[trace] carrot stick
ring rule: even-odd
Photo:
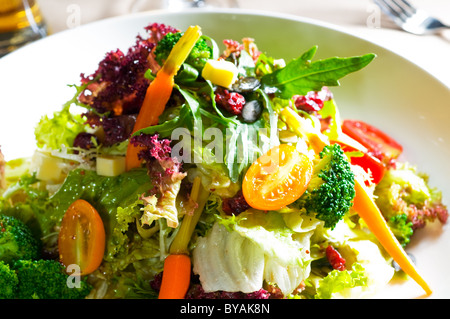
[[[171,96],[174,84],[174,77],[190,53],[195,44],[201,35],[201,30],[199,26],[190,26],[173,48],[163,66],[158,72],[156,76],[147,89],[145,97],[132,132],[134,133],[146,127],[156,125],[159,117],[163,112],[167,103]],[[126,169],[129,170],[136,167],[139,167],[141,162],[138,157],[139,148],[129,143],[126,156]]]
[[[190,282],[191,268],[191,261],[189,256],[184,254],[172,254],[165,258],[163,277],[161,287],[159,294],[158,299],[183,299],[185,295],[188,290]]]
[[[389,254],[397,263],[403,271],[419,284],[425,291],[428,296],[433,292],[423,278],[419,274],[415,266],[388,226],[386,221],[376,204],[366,191],[364,186],[357,180],[355,180],[355,191],[354,208],[367,225],[371,231],[377,238],[381,244]]]
[[[209,194],[201,185],[200,177],[196,177],[191,192],[191,199],[197,202],[197,206],[192,215],[186,215],[183,220],[179,230],[169,250],[170,254],[165,260],[161,287],[158,298],[161,299],[183,299],[189,287],[191,271],[191,261],[188,252],[188,246],[190,239],[208,198]]]

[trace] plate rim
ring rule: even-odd
[[[407,63],[424,72],[438,84],[450,91],[450,84],[446,83],[418,64],[399,53],[392,50],[385,45],[373,40],[366,39],[356,31],[351,30],[347,27],[317,19],[300,15],[280,12],[274,12],[262,9],[221,8],[189,8],[182,11],[172,11],[165,9],[148,10],[120,15],[89,22],[73,28],[63,30],[33,42],[18,49],[0,58],[0,67],[3,65],[2,61],[8,61],[10,56],[14,56],[16,52],[21,52],[27,50],[32,50],[33,47],[47,41],[55,41],[54,38],[63,37],[67,34],[75,32],[79,29],[82,30],[92,28],[98,25],[109,23],[116,23],[120,21],[125,21],[130,20],[136,17],[140,18],[165,15],[180,15],[210,14],[245,15],[262,17],[263,16],[303,23],[305,23],[323,28],[349,36],[388,52]]]

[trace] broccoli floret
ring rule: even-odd
[[[403,245],[408,244],[411,237],[417,229],[425,227],[428,222],[434,222],[437,218],[441,223],[445,223],[448,217],[448,211],[446,207],[442,202],[441,193],[435,189],[431,188],[429,185],[427,176],[418,172],[416,168],[406,163],[397,163],[396,166],[387,170],[382,180],[376,186],[374,192],[376,202],[382,213],[388,222],[396,236]]]
[[[325,222],[324,226],[333,229],[336,225],[351,208],[353,199],[355,195],[354,187],[355,183],[354,179],[355,177],[348,160],[341,148],[338,144],[326,145],[320,153],[320,158],[315,165],[313,176],[304,194],[297,200],[297,204],[305,208],[308,213],[316,214],[316,218]]]
[[[185,62],[185,63],[190,65],[199,71],[203,68],[206,63],[206,61],[212,57],[212,49],[208,45],[204,38],[200,38],[196,43],[194,47],[191,51]],[[179,32],[175,33],[167,33],[158,43],[154,51],[156,61],[161,65],[163,65],[168,56],[175,44],[179,41],[183,34],[184,33]]]
[[[40,257],[41,249],[40,241],[36,239],[27,225],[20,220],[12,216],[0,215],[0,260],[6,263],[11,264],[17,260],[22,259],[36,259]]]
[[[86,297],[90,292],[92,288],[87,282],[87,277],[71,278],[65,271],[63,266],[57,260],[47,260],[41,259],[39,260],[20,260],[15,263],[13,267],[17,274],[18,281],[17,298],[20,299],[81,299]]]
[[[410,241],[411,237],[414,233],[412,221],[411,223],[408,219],[408,217],[405,213],[393,216],[387,220],[388,225],[402,246],[406,246]]]
[[[14,299],[15,297],[18,285],[18,278],[16,272],[12,269],[10,267],[7,263],[0,261],[0,299]]]

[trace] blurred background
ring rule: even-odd
[[[429,71],[450,87],[450,64],[448,60],[450,53],[450,31],[437,35],[418,36],[404,32],[383,14],[377,5],[371,0],[317,0],[313,1],[301,0],[204,0],[193,0],[197,5],[209,8],[223,8],[230,7],[248,10],[254,10],[301,16],[334,24],[347,31],[383,46],[405,57]],[[43,25],[41,30],[37,30],[38,36],[47,36],[84,25],[102,19],[151,10],[183,10],[179,5],[183,0],[24,0],[32,7],[40,11]],[[450,0],[409,0],[415,5],[450,25]],[[0,30],[5,20],[1,13],[10,6],[22,0],[0,0]]]

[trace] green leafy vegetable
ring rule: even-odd
[[[62,110],[54,112],[52,117],[48,117],[47,115],[43,116],[35,129],[35,137],[38,148],[47,147],[56,150],[61,149],[61,147],[73,147],[73,142],[78,133],[86,131],[88,126],[80,114],[76,114],[72,112],[71,107],[73,105],[80,105],[77,99],[78,95],[87,87],[85,86],[74,86],[76,89],[76,93],[73,98],[64,104]]]
[[[263,281],[278,286],[284,295],[288,295],[298,287],[302,280],[308,277],[310,269],[309,239],[315,227],[303,231],[299,223],[296,223],[296,231],[286,225],[284,214],[273,211],[265,213],[259,212],[244,212],[239,215],[220,219],[206,236],[200,239],[194,251],[194,271],[200,274],[202,285],[212,290],[217,289],[221,285],[238,290],[229,290],[249,292],[260,289]]]
[[[339,293],[346,289],[352,288],[360,286],[365,286],[367,283],[367,278],[364,271],[364,267],[358,263],[354,263],[351,270],[346,270],[342,271],[336,270],[331,271],[326,277],[321,280],[319,285],[317,289],[317,293],[315,296],[316,299],[331,299],[334,293]]]
[[[317,50],[317,46],[315,46],[298,58],[291,61],[283,68],[263,76],[261,82],[265,90],[272,92],[283,98],[290,98],[294,95],[304,95],[310,91],[319,91],[324,86],[339,86],[338,80],[348,74],[359,70],[368,65],[374,58],[375,54],[366,54],[361,56],[349,57],[346,58],[334,57],[316,61],[311,61]]]

